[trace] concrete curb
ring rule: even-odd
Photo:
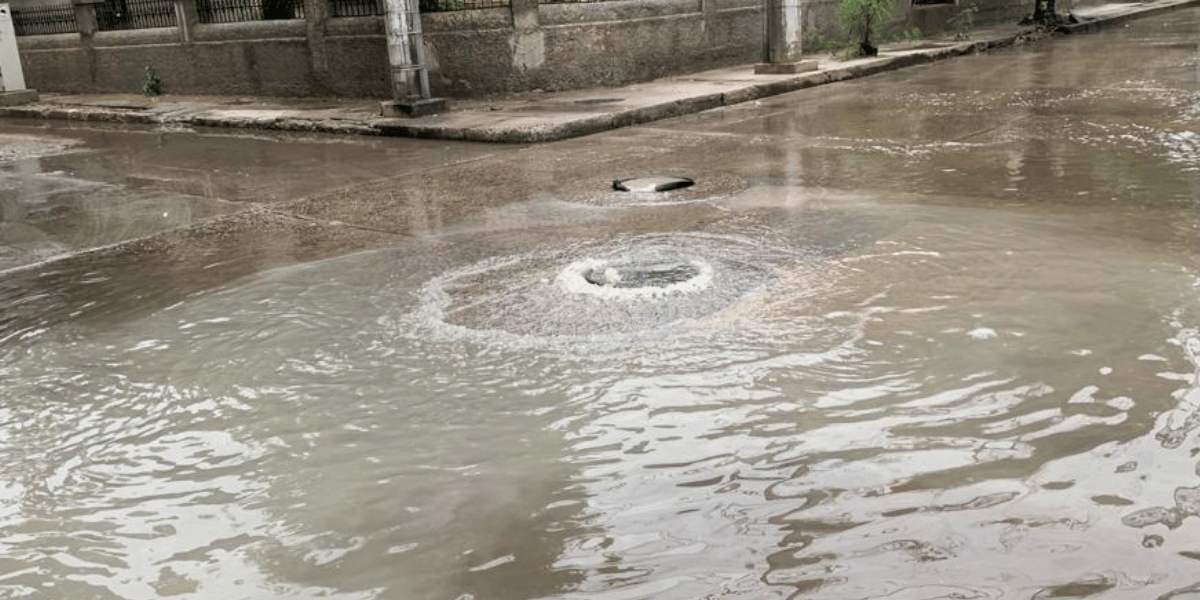
[[[556,124],[523,130],[483,130],[467,129],[453,133],[452,139],[492,142],[527,143],[553,141],[700,112],[841,81],[849,80],[1011,45],[1019,38],[1033,30],[1027,29],[1014,34],[982,41],[958,43],[943,47],[914,51],[906,54],[868,59],[863,63],[824,69],[795,76],[787,79],[753,84],[721,93],[689,98],[634,108],[565,124]],[[406,135],[414,137],[443,137],[442,132],[421,126],[391,128],[389,124],[376,124],[383,135]]]
[[[1149,6],[1140,5],[1135,9],[1126,12],[1085,20],[1079,23],[1066,25],[1062,28],[1071,33],[1093,33],[1108,27],[1125,23],[1132,20],[1157,15],[1162,13],[1200,5],[1200,0],[1181,0],[1176,2],[1158,3]]]
[[[14,106],[0,106],[0,117],[158,125],[172,125],[252,129],[295,132],[390,136],[503,143],[534,143],[556,141],[689,114],[827,84],[1009,46],[1034,31],[1033,27],[1019,27],[1002,34],[995,33],[977,41],[943,43],[934,47],[909,50],[884,50],[883,56],[825,65],[821,70],[751,82],[724,82],[724,90],[687,93],[673,92],[674,85],[690,76],[669,78],[624,89],[663,87],[650,95],[666,99],[582,114],[558,114],[542,118],[532,117],[517,108],[507,111],[490,108],[465,109],[436,116],[411,119],[385,118],[360,112],[331,117],[324,111],[284,110],[240,110],[237,116],[222,114],[219,104],[200,108],[174,107],[167,101],[155,109],[105,106],[101,103],[71,107],[45,99],[38,103]],[[1135,19],[1198,5],[1200,0],[1161,0],[1149,4],[1121,5],[1061,29],[1069,33],[1090,33]],[[546,101],[547,115],[555,104]]]

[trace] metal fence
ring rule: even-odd
[[[305,18],[304,0],[196,0],[199,20],[205,24]],[[177,26],[174,4],[171,0],[108,0],[95,6],[99,30],[122,30]],[[16,35],[23,36],[78,32],[74,8],[70,5],[50,5],[12,10]],[[511,0],[418,0],[422,13],[447,12],[504,7],[509,6]],[[329,0],[332,17],[381,16],[386,14],[384,0]],[[543,3],[605,1],[601,0],[539,0]]]
[[[13,9],[12,13],[15,35],[24,36],[69,33],[78,33],[74,7],[70,5],[56,5],[29,8]]]
[[[106,31],[151,28],[162,27],[176,27],[176,16],[173,2],[169,0],[108,0],[102,4],[96,5],[96,16],[98,29]]]
[[[511,0],[419,0],[421,13],[440,12],[448,12],[509,6]],[[384,0],[330,0],[332,17],[377,16],[386,15]]]
[[[305,19],[304,0],[197,0],[197,10],[200,22],[205,23],[225,23],[270,20]]]
[[[506,7],[510,4],[509,0],[419,0],[420,9],[422,13],[441,12],[448,12],[491,8]]]
[[[331,15],[334,17],[345,17],[376,16],[385,15],[386,12],[383,0],[330,0]]]

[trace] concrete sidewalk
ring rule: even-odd
[[[554,141],[692,113],[829,83],[1011,45],[1025,38],[1033,29],[1012,24],[976,28],[968,41],[954,41],[952,37],[883,45],[879,56],[839,62],[828,55],[817,55],[819,70],[796,75],[758,75],[750,65],[699,72],[621,87],[548,93],[523,93],[492,100],[452,100],[449,113],[412,119],[381,118],[378,100],[248,98],[168,95],[151,99],[134,94],[82,95],[44,93],[36,103],[0,108],[0,117],[36,118],[169,125],[206,126],[517,143]],[[1073,32],[1088,32],[1141,16],[1200,4],[1200,0],[1152,0],[1147,2],[1106,4],[1081,7],[1073,12],[1081,22],[1069,27]]]

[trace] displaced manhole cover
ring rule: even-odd
[[[652,176],[648,177],[638,177],[613,180],[612,187],[615,191],[649,193],[669,191],[694,186],[695,181],[689,178],[670,176]]]
[[[746,180],[733,174],[718,172],[705,172],[702,177],[686,177],[669,174],[684,172],[688,170],[669,166],[653,171],[637,171],[626,173],[617,173],[620,177],[616,179],[601,176],[574,181],[558,189],[554,194],[563,201],[606,206],[677,204],[699,202],[728,198],[740,193],[750,186]]]

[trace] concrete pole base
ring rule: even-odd
[[[431,98],[429,99],[413,99],[397,101],[387,101],[381,103],[381,116],[386,117],[413,118],[448,112],[448,100],[441,98]]]
[[[0,91],[0,106],[14,106],[36,102],[40,99],[36,90],[25,89],[27,90]]]
[[[756,65],[754,70],[755,74],[793,74],[818,70],[818,64],[816,60],[802,60],[797,62],[777,63],[764,63]]]

